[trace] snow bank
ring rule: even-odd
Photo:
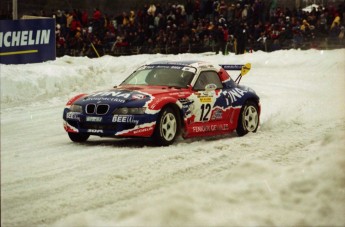
[[[3,105],[12,104],[29,103],[40,100],[47,100],[61,96],[72,96],[84,92],[88,92],[111,87],[118,84],[128,76],[131,72],[142,64],[164,59],[179,60],[195,59],[208,61],[221,64],[243,64],[251,61],[253,69],[250,76],[247,77],[249,81],[254,80],[259,86],[262,82],[255,80],[255,76],[262,73],[264,83],[272,83],[276,77],[285,78],[294,78],[293,83],[298,83],[305,82],[305,78],[297,79],[308,74],[308,78],[316,73],[324,75],[319,80],[324,79],[327,84],[327,78],[335,75],[329,75],[330,67],[339,67],[343,66],[341,57],[335,59],[327,56],[344,56],[344,50],[324,51],[319,51],[315,50],[307,51],[290,50],[270,53],[260,52],[240,56],[232,55],[226,56],[207,54],[203,54],[159,55],[143,55],[118,57],[104,56],[98,59],[91,59],[84,57],[77,58],[66,56],[53,61],[43,63],[20,65],[1,65],[1,101]],[[283,89],[290,89],[296,85],[289,82],[281,85]],[[321,61],[324,66],[321,73],[317,66]],[[283,72],[277,70],[285,66],[291,67]],[[308,89],[309,84],[305,84],[305,89]]]
[[[20,65],[1,65],[1,99],[3,104],[13,104],[28,103],[41,100],[48,100],[57,97],[91,91],[105,85],[111,86],[113,83],[118,82],[117,76],[122,74],[127,75],[133,68],[129,67],[123,60],[127,57],[116,59],[106,56],[101,59],[91,60],[87,58],[76,58],[65,56],[54,61],[43,63]],[[112,65],[113,60],[117,62],[116,67]]]

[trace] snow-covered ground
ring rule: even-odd
[[[149,55],[114,57],[107,56],[97,59],[65,57],[46,63],[22,65],[1,65],[1,226],[264,226],[306,226],[345,226],[345,49],[328,51],[311,50],[307,51],[292,50],[269,53],[258,52],[239,56],[232,55],[226,56],[209,54]],[[252,70],[240,82],[251,87],[260,95],[262,105],[261,126],[256,134],[250,134],[240,138],[234,134],[213,138],[181,140],[169,147],[155,147],[137,139],[115,139],[92,137],[84,144],[75,144],[70,141],[62,126],[62,111],[67,100],[76,94],[108,88],[119,83],[138,66],[159,59],[201,59],[217,63],[252,63]]]

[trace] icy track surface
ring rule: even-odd
[[[345,49],[329,51],[301,51],[295,50],[266,53],[260,52],[238,56],[233,55],[225,56],[209,54],[157,55],[146,55],[122,57],[107,56],[97,59],[64,57],[48,63],[21,65],[1,65],[1,226],[218,226],[345,226]],[[109,88],[119,83],[141,64],[163,59],[170,60],[200,59],[218,63],[252,63],[252,70],[240,82],[251,87],[261,96],[262,110],[261,125],[257,133],[240,138],[233,134],[216,138],[181,140],[169,147],[155,147],[141,140],[127,139],[106,139],[92,136],[86,144],[75,144],[70,141],[62,126],[62,111],[68,99],[79,93]]]

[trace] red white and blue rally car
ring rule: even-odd
[[[85,142],[91,134],[103,137],[140,137],[151,138],[159,145],[166,146],[172,144],[179,135],[185,138],[204,136],[212,136],[229,133],[235,130],[240,137],[250,132],[256,132],[259,125],[260,103],[258,95],[250,88],[239,84],[242,76],[248,72],[251,64],[241,65],[214,65],[210,63],[201,61],[161,61],[141,66],[119,85],[109,90],[101,91],[90,94],[81,94],[73,98],[67,103],[63,113],[64,127],[73,142]],[[234,81],[226,70],[238,70],[242,73]]]

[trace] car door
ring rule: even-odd
[[[222,94],[223,85],[216,71],[212,70],[204,70],[206,71],[201,71],[193,87],[193,93],[192,98],[194,102],[194,108],[192,112],[194,116],[194,123],[209,123],[218,119],[213,116],[214,111],[216,107],[215,105],[223,95]]]

